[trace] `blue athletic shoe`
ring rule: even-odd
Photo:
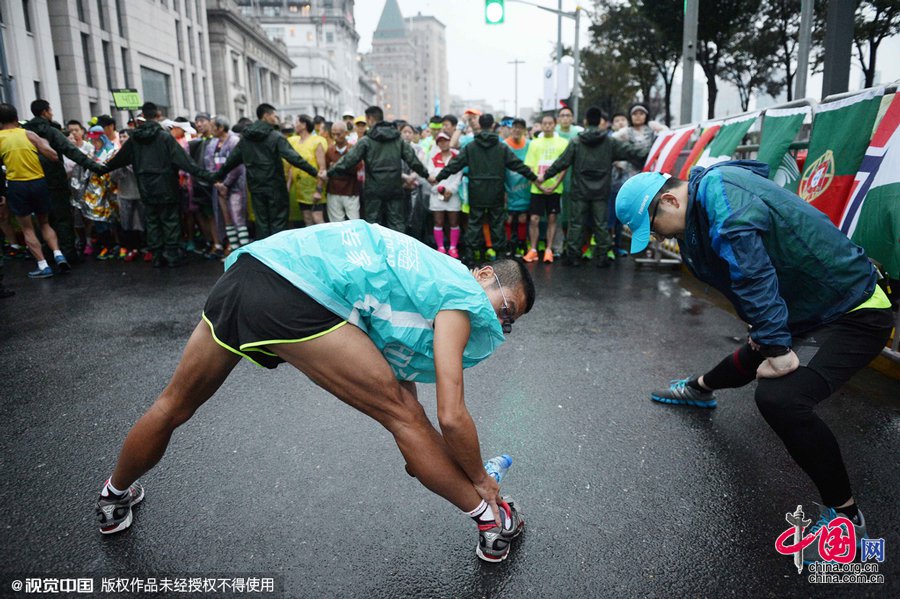
[[[38,279],[49,278],[53,276],[54,274],[51,268],[48,266],[42,269],[39,268],[33,271],[29,272],[27,276],[32,279]]]
[[[711,391],[698,391],[687,385],[687,383],[690,379],[672,380],[668,389],[651,391],[651,399],[658,402],[673,405],[686,405],[711,409],[717,407],[717,401]]]
[[[63,255],[54,256],[55,262],[61,273],[65,273],[70,271],[71,267],[69,263]]]
[[[819,508],[820,514],[819,518],[816,522],[805,534],[815,534],[823,527],[839,516],[848,517],[837,510],[841,508],[833,508],[820,505],[816,503],[815,505]],[[866,526],[866,522],[861,510],[858,510],[857,523],[851,519],[854,529],[857,551],[861,545],[862,539],[868,538]],[[825,561],[819,552],[818,540],[805,548],[803,554],[803,563],[807,565],[818,562]],[[840,527],[845,537],[849,535],[846,525],[842,524]]]

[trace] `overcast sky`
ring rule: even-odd
[[[554,48],[557,31],[556,16],[530,6],[506,2],[506,22],[501,25],[489,26],[484,23],[484,0],[398,0],[404,18],[420,13],[434,16],[446,25],[446,36],[450,93],[469,99],[484,98],[499,110],[503,109],[505,100],[506,112],[512,112],[514,105],[514,66],[506,62],[517,59],[525,62],[519,66],[519,106],[535,105],[542,92],[542,67],[550,63],[550,55]],[[356,0],[355,7],[356,26],[361,38],[358,50],[365,53],[371,49],[372,35],[383,10],[385,0]],[[563,44],[572,45],[574,41],[574,20],[563,18]],[[582,45],[587,44],[587,19],[582,15]],[[577,3],[573,0],[563,0],[563,10],[572,11]],[[556,6],[556,0],[535,0],[547,6]],[[582,4],[593,5],[590,1],[582,0]]]
[[[533,7],[508,1],[506,5],[506,21],[503,25],[489,26],[484,23],[484,0],[398,0],[404,18],[419,13],[434,16],[446,25],[446,35],[450,93],[469,99],[484,98],[498,110],[511,113],[514,103],[514,67],[506,62],[517,59],[525,62],[519,66],[519,106],[535,106],[542,92],[541,70],[550,60],[557,34],[556,16]],[[370,51],[372,35],[383,10],[385,0],[355,0],[356,27],[361,37],[359,47],[360,52]],[[900,78],[900,36],[884,42],[879,50],[878,67],[885,83]],[[574,41],[574,20],[563,18],[563,44],[572,45]],[[821,92],[821,76],[813,76],[808,83],[809,96],[818,97]],[[582,48],[590,43],[588,31],[589,19],[582,15]],[[861,77],[859,68],[854,66],[850,78],[850,89],[858,89]],[[577,4],[576,0],[563,0],[563,10],[572,11]],[[543,5],[555,7],[558,0],[532,0]],[[580,4],[593,7],[591,0],[581,0]],[[698,67],[698,80],[704,80]]]

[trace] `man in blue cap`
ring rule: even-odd
[[[651,399],[665,404],[715,408],[715,389],[742,387],[758,378],[755,399],[760,412],[784,443],[791,456],[819,488],[823,504],[821,517],[811,533],[841,514],[853,522],[857,540],[866,536],[865,521],[853,498],[850,483],[835,436],[813,409],[880,353],[890,335],[893,319],[888,298],[877,282],[878,274],[861,249],[841,233],[820,211],[768,179],[768,166],[754,161],[731,161],[692,170],[688,181],[658,173],[641,173],[626,181],[616,199],[616,216],[632,230],[632,254],[645,250],[652,232],[663,238],[677,237],[683,261],[695,276],[723,293],[750,328],[748,341],[703,376],[673,381],[669,388],[652,392]],[[816,543],[805,549],[806,562],[821,560]]]

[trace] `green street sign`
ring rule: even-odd
[[[141,108],[142,102],[139,93],[134,89],[113,89],[112,92],[114,103],[116,108],[122,110],[132,110]]]
[[[489,25],[495,25],[502,24],[505,19],[505,7],[504,0],[485,0],[485,22]]]

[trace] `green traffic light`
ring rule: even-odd
[[[504,0],[485,0],[485,18],[486,24],[493,25],[502,24],[505,19],[505,11]]]

